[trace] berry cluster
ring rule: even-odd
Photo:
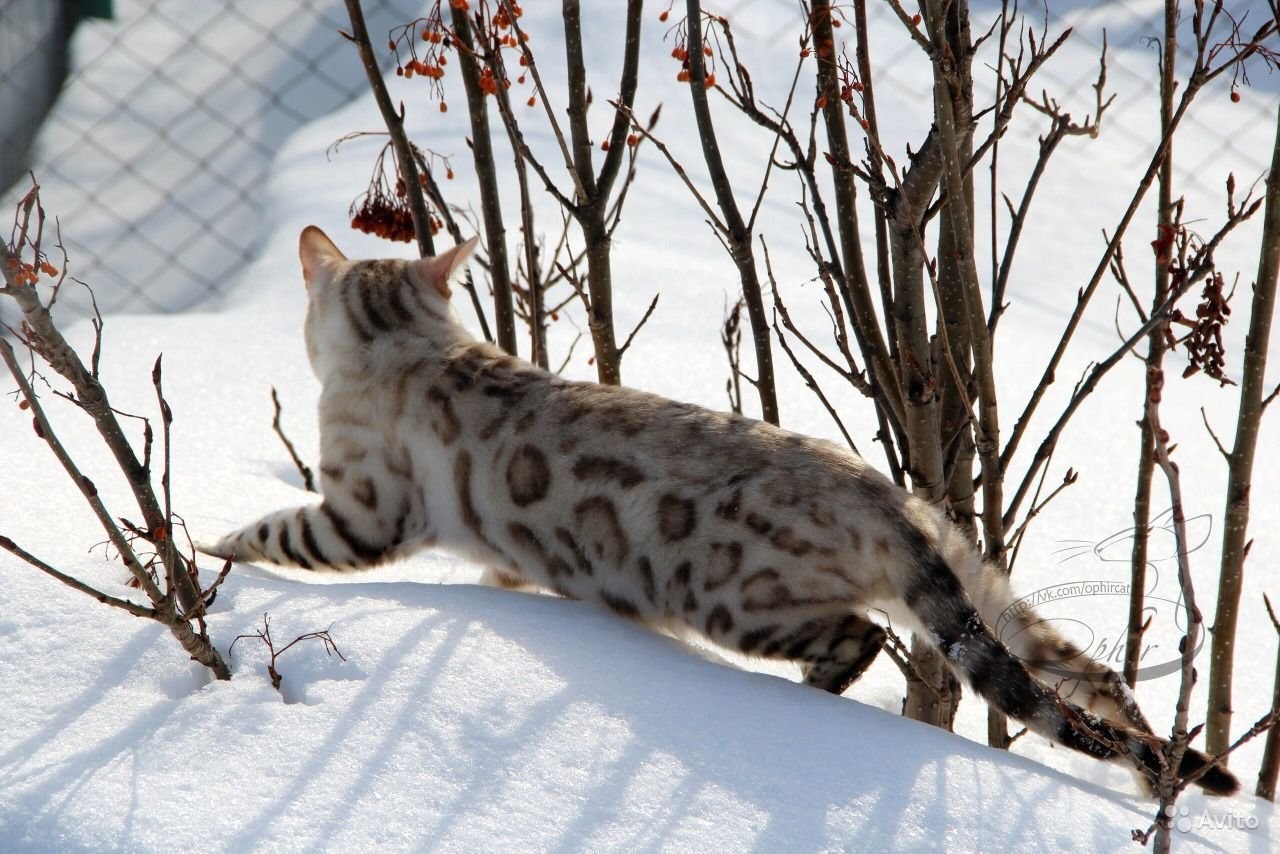
[[[442,14],[442,0],[437,0],[428,15],[391,30],[388,47],[395,54],[397,62],[396,74],[407,79],[419,76],[430,81],[433,96],[439,101],[440,112],[447,112],[448,108],[441,82],[448,64],[448,51],[464,47],[453,29],[445,23]],[[472,21],[478,39],[494,51],[519,50],[521,43],[528,41],[528,34],[518,30],[514,21],[523,15],[522,7],[517,3],[491,5],[490,0],[479,0]],[[512,83],[501,70],[495,70],[490,63],[481,61],[478,83],[484,95],[496,95],[499,89],[509,89]],[[471,6],[468,0],[449,0],[453,9],[470,13]],[[518,65],[527,66],[527,57],[521,52]],[[401,49],[408,52],[408,60],[401,60]],[[536,105],[536,98],[530,97],[527,102],[530,107]],[[522,73],[516,82],[524,85],[526,78]]]
[[[412,242],[416,236],[412,212],[408,202],[408,189],[404,180],[397,172],[393,188],[389,181],[385,169],[386,159],[392,145],[388,141],[375,160],[374,170],[368,189],[355,199],[349,209],[352,229],[398,242]],[[444,226],[436,215],[430,215],[428,222],[430,233],[434,235]],[[419,175],[419,184],[426,185],[426,177]],[[453,173],[450,167],[447,172],[447,178],[452,179]]]
[[[9,269],[13,270],[12,279],[15,285],[20,286],[37,283],[40,271],[52,278],[57,278],[59,274],[58,269],[46,259],[41,261],[38,266],[21,261],[16,257],[9,257],[7,264]]]
[[[440,55],[437,60],[437,64],[428,64],[415,58],[410,60],[404,65],[397,68],[397,74],[408,79],[417,74],[433,80],[441,80],[444,76],[444,66],[447,62],[447,56]]]
[[[674,33],[675,43],[671,53],[671,57],[682,64],[676,76],[677,82],[686,83],[691,82],[691,69],[689,59],[687,20],[681,20],[668,31],[669,34]],[[707,34],[711,26],[722,22],[721,18],[705,14],[707,27],[704,31],[701,49],[704,56],[710,61],[707,65],[703,82],[704,88],[709,90],[716,85],[715,64],[715,52],[708,41]],[[659,20],[665,23],[669,17],[669,9],[660,13]]]
[[[412,242],[415,236],[415,232],[411,213],[407,205],[398,200],[392,200],[379,191],[375,193],[367,193],[363,195],[363,201],[358,209],[353,205],[351,211],[352,216],[351,223],[353,229],[399,242]]]
[[[688,50],[684,43],[679,43],[672,51],[672,57],[681,62],[681,68],[677,75],[677,81],[683,83],[691,81],[691,74]],[[704,88],[709,89],[714,88],[716,81],[716,76],[714,72],[708,71],[705,76],[703,83]],[[710,46],[704,44],[703,52],[706,57],[713,58],[713,52]]]
[[[505,6],[500,6],[498,10],[492,17],[492,23],[494,28],[499,31],[504,31],[512,28],[513,18],[520,18],[523,14],[522,6],[513,3],[509,14]],[[509,47],[518,47],[518,40],[514,35],[508,34],[501,38],[502,44]],[[522,34],[522,38],[527,41],[527,34]]]

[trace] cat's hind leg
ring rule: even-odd
[[[804,683],[837,695],[841,694],[863,674],[877,656],[886,641],[886,631],[881,627],[860,614],[851,614],[829,624],[829,628],[813,640],[805,652],[802,667]]]
[[[884,629],[861,614],[847,612],[839,614],[811,618],[790,627],[774,624],[743,632],[738,639],[739,650],[749,655],[796,661],[800,664],[804,683],[839,696],[858,679],[876,657],[886,640]]]

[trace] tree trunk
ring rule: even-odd
[[[472,151],[480,193],[483,224],[485,231],[485,248],[489,257],[489,271],[494,294],[496,335],[499,346],[514,356],[518,352],[515,325],[515,316],[503,217],[485,95],[479,85],[480,74],[475,52],[475,46],[467,11],[450,5],[451,20],[457,37],[461,43],[456,52],[466,95],[470,120]]]
[[[1266,800],[1275,801],[1277,780],[1280,775],[1280,727],[1273,724],[1267,731],[1263,756],[1260,765],[1255,795]],[[1277,649],[1275,672],[1273,680],[1272,714],[1280,709],[1280,649]]]
[[[1123,674],[1126,682],[1131,688],[1135,686],[1140,662],[1145,616],[1144,609],[1148,552],[1152,481],[1155,464],[1155,444],[1148,410],[1154,389],[1152,384],[1162,368],[1166,349],[1165,336],[1166,324],[1152,330],[1148,338],[1146,385],[1143,397],[1143,414],[1138,423],[1141,432],[1137,482],[1134,504],[1134,539],[1131,561],[1130,595]],[[1178,11],[1177,0],[1167,0],[1165,10],[1164,37],[1161,56],[1160,118],[1162,135],[1167,136],[1174,106]],[[1170,139],[1158,177],[1157,242],[1173,237],[1173,145]],[[1168,254],[1156,252],[1154,293],[1151,305],[1153,311],[1167,299],[1170,283]]]
[[[716,131],[711,116],[705,86],[706,72],[702,43],[702,13],[700,0],[687,0],[688,49],[691,99],[702,145],[702,149],[717,202],[723,216],[730,253],[738,270],[752,333],[756,365],[755,385],[759,398],[763,420],[776,425],[779,420],[768,323],[752,243],[752,234],[738,207],[720,152]]]
[[[1249,549],[1248,532],[1251,481],[1259,428],[1263,411],[1264,382],[1280,264],[1280,111],[1277,111],[1277,133],[1268,177],[1258,273],[1254,286],[1249,329],[1246,340],[1240,399],[1234,444],[1228,459],[1228,477],[1218,598],[1212,635],[1205,748],[1210,754],[1221,752],[1230,744],[1231,702],[1236,629],[1245,560]]]

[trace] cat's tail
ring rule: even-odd
[[[959,576],[922,532],[913,529],[905,534],[915,555],[915,570],[896,579],[899,595],[954,670],[969,682],[975,691],[1003,713],[1024,723],[1029,729],[1067,747],[1098,759],[1131,764],[1149,787],[1156,780],[1164,764],[1166,740],[1131,726],[1103,719],[1067,699],[1032,675],[1027,665],[996,638],[963,588]],[[1240,783],[1229,771],[1214,766],[1194,781],[1211,794],[1228,795],[1237,791]],[[1203,753],[1187,748],[1177,771],[1183,779],[1203,771],[1210,761]]]
[[[964,589],[984,621],[1002,643],[1040,680],[1054,687],[1060,696],[1105,718],[1124,722],[1142,732],[1151,733],[1152,729],[1137,703],[1132,691],[1121,676],[1108,666],[1094,660],[1076,644],[1064,637],[1032,608],[1033,596],[1015,598],[1007,575],[982,560],[957,528],[948,524],[939,529],[942,554],[959,578]]]

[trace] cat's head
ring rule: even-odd
[[[375,342],[404,332],[426,338],[442,347],[470,337],[454,316],[449,302],[451,278],[460,271],[476,246],[475,237],[436,256],[413,260],[349,260],[319,227],[307,226],[300,235],[299,253],[308,295],[305,335],[308,356],[314,371],[321,380],[360,351],[372,348]]]

